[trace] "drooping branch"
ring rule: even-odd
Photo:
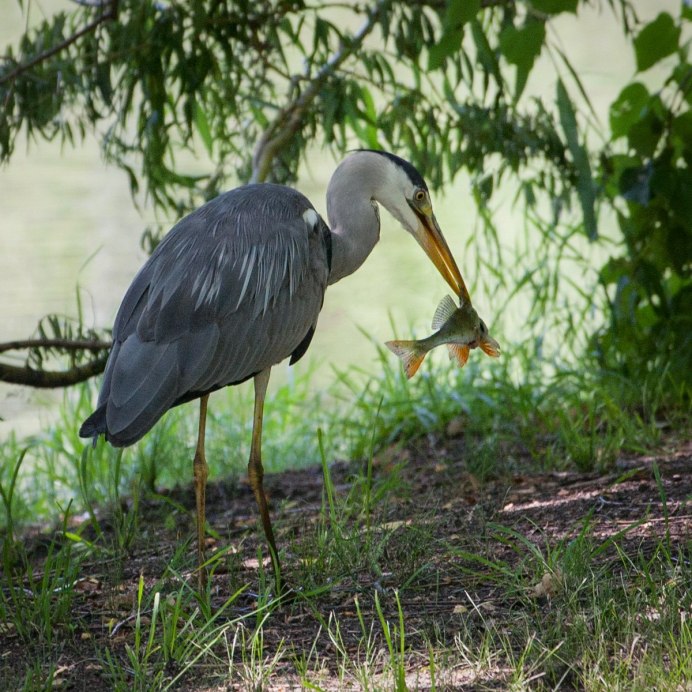
[[[28,359],[25,365],[14,365],[0,361],[0,382],[30,386],[40,388],[53,388],[69,386],[86,380],[104,370],[107,358],[107,353],[112,343],[95,338],[49,338],[45,337],[11,341],[0,343],[0,353],[11,351],[46,351],[53,350],[58,352],[80,354],[86,352],[94,354],[93,359],[86,362],[69,366],[64,370],[49,370],[30,366]]]
[[[106,355],[82,365],[77,365],[65,371],[55,371],[37,370],[27,366],[15,366],[0,362],[0,381],[12,384],[24,385],[39,388],[55,388],[73,385],[84,381],[100,373],[104,370],[107,359]]]
[[[250,183],[264,182],[268,176],[272,163],[277,155],[301,127],[303,116],[315,99],[324,83],[352,56],[360,49],[366,36],[372,32],[389,0],[381,0],[370,9],[366,20],[359,30],[348,39],[342,42],[337,50],[310,81],[308,85],[295,99],[282,108],[260,137],[253,154],[252,173]]]
[[[65,351],[87,351],[96,352],[111,348],[111,342],[97,340],[61,339],[26,339],[0,343],[0,353],[13,350],[22,350],[38,348],[51,349],[49,348],[59,349]]]
[[[292,101],[278,111],[276,116],[266,128],[257,143],[253,155],[251,182],[265,182],[275,158],[301,127],[304,115],[319,93],[322,86],[348,59],[358,52],[367,36],[372,32],[391,0],[380,0],[368,12],[367,19],[356,33],[342,42],[336,51],[309,82],[307,87]],[[481,0],[481,8],[489,8],[515,4],[516,0]],[[442,0],[439,4],[439,10],[443,11],[446,5]],[[423,4],[434,7],[436,3],[426,0]]]
[[[118,4],[119,0],[112,0],[107,4],[103,5],[104,11],[95,19],[67,38],[42,52],[25,62],[18,65],[12,70],[4,75],[0,75],[0,85],[13,81],[20,76],[34,67],[64,50],[84,36],[92,32],[104,22],[116,19],[118,14]]]

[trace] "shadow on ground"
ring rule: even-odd
[[[172,661],[162,675],[178,689],[294,689],[305,680],[295,663],[303,659],[319,689],[358,689],[358,681],[344,677],[344,660],[366,657],[368,641],[381,658],[372,660],[372,670],[390,663],[381,622],[404,623],[406,635],[405,680],[409,688],[429,688],[434,674],[430,665],[431,647],[459,651],[459,631],[475,636],[490,627],[512,634],[512,623],[528,609],[537,617],[550,612],[551,602],[565,586],[571,546],[588,536],[589,570],[610,569],[615,551],[641,556],[654,552],[664,539],[673,553],[690,538],[692,442],[679,442],[655,455],[625,457],[607,474],[520,472],[521,460],[514,455],[514,467],[480,478],[470,472],[464,440],[430,438],[383,452],[373,462],[371,483],[367,482],[367,469],[338,461],[329,468],[336,505],[330,515],[321,467],[266,476],[286,581],[297,591],[293,599],[267,611],[267,619],[256,616],[272,587],[252,494],[243,479],[210,485],[206,511],[211,524],[208,552],[224,556],[214,561],[210,593],[212,611],[222,608],[239,588],[242,592],[222,614],[229,621],[249,616],[242,626],[248,632],[262,620],[262,660],[273,660],[270,682],[238,681],[215,660],[245,661],[246,653],[226,636],[224,653],[210,662],[181,672]],[[193,494],[188,486],[142,501],[133,537],[127,552],[116,556],[102,551],[81,560],[69,620],[54,641],[42,645],[40,667],[59,689],[102,689],[112,682],[104,666],[103,650],[122,660],[127,680],[126,646],[131,646],[137,621],[137,592],[141,577],[144,588],[174,595],[185,581],[194,584]],[[510,673],[501,667],[439,666],[436,684],[439,689],[504,689]],[[8,624],[0,631],[1,679],[21,682],[36,663],[37,652]],[[26,546],[37,574],[41,571],[48,539],[43,535],[26,538]]]

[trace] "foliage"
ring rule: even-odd
[[[591,103],[568,54],[550,37],[557,18],[566,13],[577,15],[589,0],[388,0],[351,4],[298,0],[222,3],[211,0],[163,3],[128,0],[79,3],[27,29],[16,45],[8,47],[0,63],[0,160],[9,161],[22,132],[29,140],[59,138],[73,145],[90,130],[100,135],[106,157],[128,174],[134,198],[179,214],[241,180],[292,182],[314,146],[340,154],[355,145],[389,149],[406,154],[436,188],[466,171],[470,175],[474,199],[498,253],[487,261],[499,277],[528,289],[500,254],[501,239],[492,224],[491,201],[499,186],[511,179],[530,225],[544,233],[524,276],[541,275],[539,283],[561,285],[561,250],[575,233],[601,243],[600,209],[616,208],[624,243],[621,254],[612,258],[599,272],[609,310],[607,325],[594,335],[593,345],[601,367],[628,375],[678,359],[672,370],[689,380],[690,249],[689,178],[689,67],[685,31],[691,12],[683,3],[678,17],[664,12],[643,27],[629,0],[609,0],[601,10],[613,13],[632,45],[639,74],[664,60],[676,61],[663,89],[650,89],[638,78],[625,87],[611,109],[611,135],[596,133],[608,144],[600,150],[586,135]],[[527,95],[535,64],[546,57],[554,64],[555,101]],[[542,315],[551,314],[544,287],[535,285],[534,304]],[[592,285],[579,289],[591,308]],[[548,269],[534,258],[554,254]],[[156,244],[157,236],[147,232],[146,245]],[[578,310],[569,319],[579,322]]]
[[[690,75],[682,25],[691,17],[684,6],[678,19],[664,13],[642,28],[625,0],[609,2],[632,41],[640,73],[665,60],[676,61],[662,90],[638,79],[624,89],[610,110],[612,138],[602,152],[588,144],[583,127],[589,100],[568,60],[549,40],[552,20],[561,12],[578,12],[586,0],[467,0],[309,4],[299,0],[152,2],[87,0],[28,31],[0,65],[0,157],[8,162],[22,132],[32,139],[59,137],[71,144],[92,128],[102,134],[105,154],[129,175],[134,196],[144,189],[156,206],[182,211],[239,179],[292,181],[312,142],[340,152],[355,144],[405,151],[437,187],[465,170],[471,174],[474,198],[492,234],[490,204],[498,187],[510,177],[518,182],[523,209],[557,259],[576,234],[600,243],[599,206],[615,207],[623,237],[599,277],[610,302],[610,321],[592,342],[609,378],[551,360],[552,378],[536,365],[543,344],[531,334],[492,369],[441,367],[433,354],[412,383],[384,357],[377,380],[354,371],[338,373],[337,390],[309,399],[307,377],[269,397],[266,457],[323,463],[323,504],[316,513],[288,499],[290,512],[304,511],[290,549],[298,598],[277,618],[260,561],[258,594],[235,583],[244,555],[219,549],[209,561],[223,591],[196,595],[185,579],[192,555],[185,545],[165,554],[154,519],[139,498],[188,478],[196,412],[180,408],[170,412],[151,434],[123,455],[104,443],[85,449],[74,428],[94,398],[88,385],[67,393],[62,422],[36,439],[0,445],[0,495],[4,528],[0,636],[22,655],[26,689],[59,687],[76,657],[115,689],[171,689],[190,680],[264,688],[277,670],[296,669],[300,684],[317,690],[328,667],[340,686],[404,689],[428,652],[423,685],[442,688],[465,682],[523,688],[533,685],[651,689],[690,681],[689,546],[676,544],[669,526],[685,517],[666,498],[666,485],[653,467],[666,532],[637,533],[657,520],[650,507],[607,499],[612,488],[628,480],[646,483],[645,467],[634,467],[613,481],[576,527],[522,530],[504,513],[506,490],[477,504],[476,489],[501,478],[507,488],[522,482],[515,470],[612,469],[620,451],[641,452],[659,443],[666,396],[689,402],[690,346]],[[399,467],[390,469],[387,454],[421,432],[454,434],[463,431],[462,476],[451,476],[444,453],[424,473],[446,479],[432,488],[441,504],[422,516]],[[233,388],[208,422],[212,474],[241,473],[249,402]],[[558,262],[546,269],[534,257],[516,291],[535,288],[534,312],[545,312],[561,280]],[[533,66],[547,52],[559,66],[554,104],[526,97]],[[57,513],[63,516],[58,536],[45,550],[18,536],[17,527]],[[345,498],[328,459],[366,457],[367,467]],[[178,540],[181,522],[190,523],[179,492],[156,497],[167,510],[158,522]],[[611,536],[593,523],[608,504],[643,514]],[[96,336],[53,320],[45,323],[44,341]],[[313,626],[287,645],[275,638],[295,619]],[[141,568],[133,548],[148,540],[159,561]],[[689,437],[688,411],[666,421]],[[0,679],[16,686],[19,678],[3,657]],[[462,504],[465,483],[474,490],[473,504]],[[565,332],[579,316],[559,314]],[[32,365],[43,367],[42,352],[32,352]],[[128,568],[135,585],[120,578]]]
[[[53,539],[28,534],[5,547],[0,602],[0,639],[4,653],[0,670],[2,689],[46,689],[89,681],[95,688],[157,690],[223,685],[245,689],[275,688],[284,684],[312,689],[452,689],[493,680],[504,689],[524,689],[540,678],[551,688],[684,689],[690,675],[690,547],[685,530],[684,460],[640,458],[603,480],[572,473],[530,475],[512,468],[512,459],[523,454],[521,445],[493,458],[491,475],[480,479],[447,440],[428,440],[435,457],[412,459],[393,471],[383,459],[371,458],[362,473],[323,461],[323,477],[313,471],[289,477],[301,490],[301,501],[285,498],[280,512],[288,579],[295,590],[290,600],[272,597],[269,575],[251,561],[254,527],[222,534],[219,543],[233,543],[213,553],[212,587],[203,595],[191,587],[193,552],[180,536],[193,526],[187,509],[172,505],[163,513],[150,502],[130,507],[137,538],[129,546],[115,536],[122,528],[105,507],[99,510],[103,533],[94,535],[87,519],[68,506]],[[218,483],[213,516],[218,528],[229,501],[229,485]],[[232,500],[242,517],[253,511],[254,500],[250,493]]]
[[[692,382],[692,156],[692,67],[688,54],[689,44],[681,44],[681,26],[667,12],[661,14],[641,30],[634,39],[637,68],[641,73],[672,53],[676,58],[662,87],[652,91],[641,81],[635,81],[625,87],[609,109],[613,148],[604,155],[600,166],[606,198],[615,207],[623,241],[619,255],[612,257],[601,269],[600,280],[607,293],[610,304],[610,324],[596,336],[595,343],[602,366],[636,378],[643,369],[661,370],[669,363],[671,380]],[[685,18],[692,19],[692,10],[684,7]]]
[[[483,177],[483,164],[492,154],[499,154],[499,168],[492,178],[536,160],[547,163],[539,185],[561,195],[571,167],[552,115],[541,103],[517,105],[536,57],[547,47],[545,26],[558,12],[577,10],[573,0],[524,6],[501,0],[466,2],[381,2],[347,8],[333,3],[307,4],[301,0],[228,3],[207,2],[162,4],[122,0],[60,13],[24,35],[17,49],[8,48],[0,75],[1,97],[6,106],[0,118],[0,155],[7,161],[23,128],[29,137],[62,138],[70,143],[94,127],[102,133],[105,155],[128,173],[134,193],[143,181],[155,205],[179,208],[181,190],[190,190],[186,207],[214,194],[231,179],[270,178],[284,183],[294,180],[308,145],[328,145],[343,153],[355,138],[364,145],[406,151],[436,187],[465,168]],[[282,127],[290,131],[273,150],[269,170],[258,170],[262,150]],[[181,150],[207,154],[199,173],[193,173]],[[514,90],[507,85],[508,66],[517,71]],[[63,43],[64,48],[24,69],[52,48]],[[94,29],[72,41],[86,25]]]

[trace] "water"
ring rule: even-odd
[[[0,341],[30,336],[39,318],[48,313],[76,314],[76,285],[80,291],[87,325],[110,326],[124,291],[145,257],[138,243],[143,228],[153,217],[146,209],[143,216],[133,208],[125,175],[101,162],[97,138],[89,137],[82,146],[62,152],[58,143],[32,145],[28,150],[21,139],[10,165],[0,171],[0,292],[3,298]],[[374,349],[358,328],[362,328],[380,343],[392,337],[389,315],[402,335],[412,324],[422,333],[427,329],[434,307],[448,289],[415,242],[384,212],[381,241],[363,267],[353,276],[329,288],[317,332],[307,360],[317,361],[317,379],[325,383],[331,379],[331,366],[357,365],[373,371],[376,366]],[[631,52],[621,40],[608,10],[601,14],[583,10],[578,21],[569,15],[560,20],[559,36],[563,47],[575,64],[602,122],[606,122],[607,107],[634,72]],[[481,278],[470,273],[475,264],[474,256],[463,252],[476,224],[467,178],[460,176],[446,191],[448,196],[434,195],[436,212],[481,315],[492,325],[494,307],[503,296],[478,294],[473,288]],[[62,393],[37,392],[0,384],[0,439],[12,429],[22,433],[38,429],[51,419]],[[317,154],[297,187],[308,195],[323,215],[326,183],[335,163],[328,156]],[[0,0],[0,40],[3,44],[17,35],[22,25],[16,0]],[[510,207],[511,194],[508,190],[497,212],[509,251],[523,224]],[[554,82],[544,83],[539,72],[528,86],[535,93],[554,95]],[[671,2],[641,4],[641,13],[655,14],[664,6],[675,12],[678,4]],[[41,7],[67,6],[71,3],[45,2]]]

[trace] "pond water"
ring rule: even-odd
[[[31,336],[39,317],[49,313],[76,314],[76,290],[80,293],[86,324],[110,327],[122,295],[145,257],[138,243],[143,227],[154,218],[149,211],[139,212],[133,207],[125,176],[102,162],[96,137],[89,137],[79,148],[62,150],[57,143],[26,146],[21,139],[11,163],[0,171],[0,291],[3,297],[0,341]],[[382,214],[382,240],[364,266],[355,275],[330,288],[308,360],[317,361],[317,379],[326,383],[332,376],[332,364],[344,367],[353,364],[372,370],[376,365],[374,348],[358,329],[360,327],[380,343],[392,337],[391,318],[401,335],[414,325],[419,335],[427,330],[433,310],[448,288],[414,242],[388,215]],[[607,11],[602,15],[585,11],[578,22],[572,16],[561,20],[560,42],[573,59],[603,123],[607,106],[633,72],[632,59]],[[434,195],[436,212],[478,308],[490,325],[500,319],[492,310],[502,296],[473,292],[481,278],[470,275],[476,259],[463,251],[472,236],[476,220],[466,178],[461,176],[445,189],[446,196]],[[0,384],[0,441],[11,429],[22,433],[34,430],[50,419],[61,394],[29,391]],[[323,215],[326,183],[335,164],[330,157],[317,154],[297,187],[307,194]],[[4,45],[15,38],[23,25],[16,0],[0,0],[0,42]],[[497,213],[504,233],[503,243],[510,248],[524,221],[515,218],[509,192],[498,199]],[[529,86],[535,93],[554,94],[554,83],[544,84],[538,74]],[[676,9],[676,3],[644,3],[641,11],[651,14],[663,5]],[[44,2],[40,7],[49,8],[70,3]]]

